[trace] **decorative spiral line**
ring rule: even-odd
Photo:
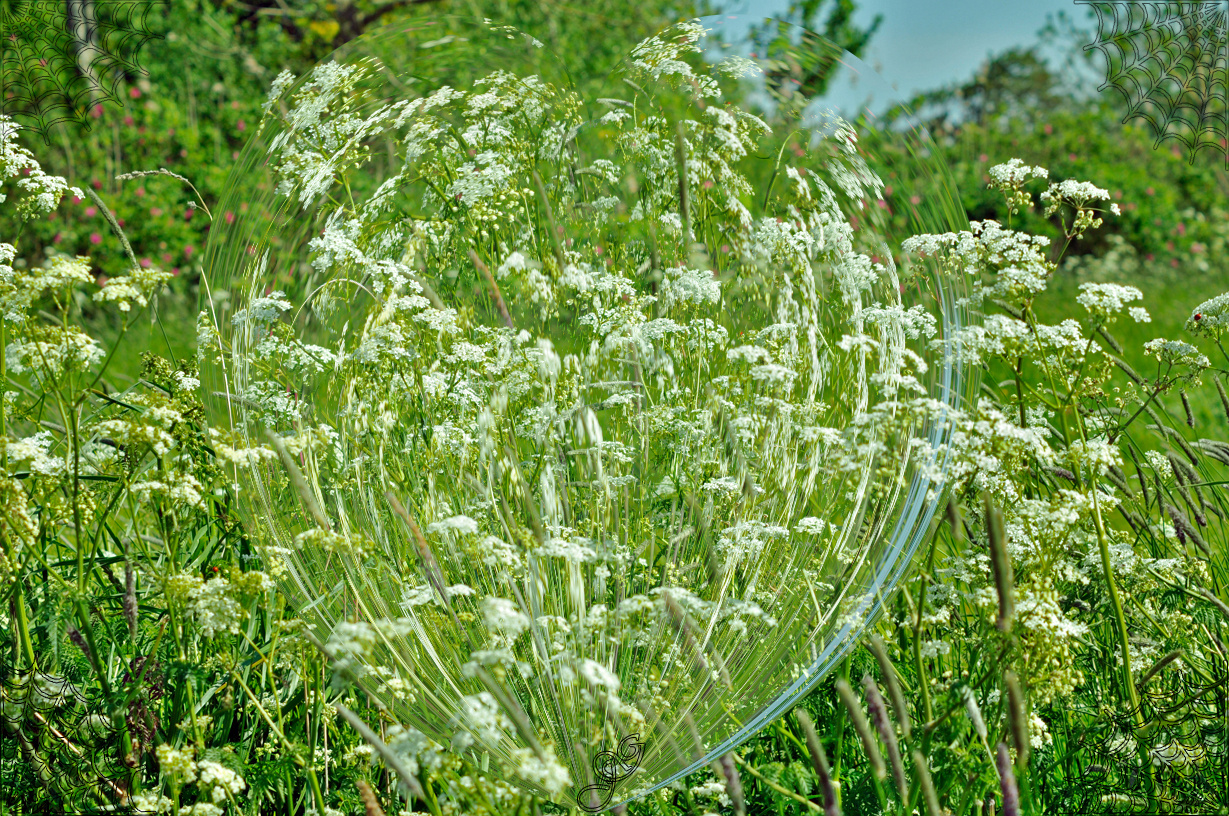
[[[617,784],[631,775],[638,769],[643,754],[644,742],[636,742],[640,734],[636,733],[627,736],[620,743],[617,750],[609,750],[601,752],[594,756],[592,763],[593,770],[599,781],[582,789],[577,796],[578,805],[587,812],[599,812],[607,807]]]

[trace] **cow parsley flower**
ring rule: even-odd
[[[1144,350],[1148,355],[1156,357],[1158,361],[1174,366],[1188,366],[1198,371],[1208,368],[1210,364],[1209,358],[1201,353],[1195,346],[1181,341],[1168,340],[1163,338],[1157,338],[1144,344]]]
[[[242,610],[238,602],[232,596],[230,583],[226,578],[218,577],[205,582],[189,592],[190,608],[192,615],[206,637],[212,638],[222,631],[237,635]]]
[[[227,793],[234,795],[241,793],[247,786],[245,780],[229,768],[217,762],[206,760],[199,763],[199,774],[198,785],[203,789],[210,790],[210,795],[213,803],[217,804],[223,802],[227,799]]]
[[[1203,302],[1193,310],[1191,317],[1185,322],[1186,329],[1196,334],[1205,333],[1218,339],[1229,326],[1229,291]]]
[[[989,169],[989,175],[992,181],[992,186],[997,186],[1002,189],[1018,186],[1031,178],[1048,178],[1048,170],[1039,166],[1031,166],[1024,164],[1020,158],[1014,158],[1005,163],[996,165]]]
[[[1081,293],[1076,299],[1090,314],[1111,323],[1129,302],[1143,298],[1142,292],[1137,287],[1114,284],[1084,282],[1079,287]]]
[[[17,131],[22,127],[9,116],[0,114],[0,181],[10,178],[16,178],[16,186],[33,194],[22,199],[14,210],[21,220],[28,220],[41,213],[49,213],[57,206],[65,193],[72,192],[77,198],[85,198],[85,194],[77,187],[68,185],[63,177],[46,175],[30,152],[16,143]],[[5,203],[7,195],[0,192],[0,203]]]
[[[522,613],[514,602],[499,597],[489,597],[483,601],[482,610],[484,621],[489,628],[502,634],[512,639],[516,638],[530,626],[529,617]]]
[[[539,759],[531,749],[526,748],[518,749],[513,752],[512,758],[518,773],[526,779],[543,787],[552,797],[573,784],[567,767],[558,761],[552,746],[548,745],[544,747],[545,759]]]
[[[249,324],[268,323],[275,321],[280,313],[288,310],[293,306],[287,300],[283,291],[273,291],[269,296],[254,299],[248,307],[237,312],[232,319],[233,326],[241,327]]]
[[[197,774],[197,766],[194,760],[194,747],[190,744],[179,750],[168,744],[160,744],[156,749],[160,769],[162,774],[172,781],[172,787],[177,789],[183,784],[195,781]]]
[[[282,96],[286,89],[295,81],[296,77],[288,69],[283,69],[275,78],[271,84],[267,100],[262,107],[262,113],[267,114]]]
[[[143,268],[136,268],[127,276],[111,278],[92,298],[98,302],[115,302],[122,313],[130,311],[132,301],[143,307],[147,305],[149,297],[156,293],[161,286],[171,279],[172,274],[152,267],[147,269]]]
[[[75,326],[64,327],[39,325],[27,333],[28,340],[11,342],[5,350],[7,368],[10,373],[17,374],[28,372],[39,382],[55,381],[69,369],[83,371],[100,364],[106,355],[94,339]]]

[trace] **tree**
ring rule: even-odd
[[[786,89],[784,95],[797,91],[807,98],[822,96],[826,90],[836,64],[837,55],[807,34],[797,37],[795,26],[820,34],[827,40],[859,58],[884,19],[882,14],[876,15],[869,27],[863,29],[854,24],[852,17],[858,8],[852,0],[834,0],[825,21],[821,25],[819,19],[823,10],[828,7],[828,0],[793,0],[785,15],[776,15],[773,21],[752,27],[751,40],[758,53],[767,59],[771,67],[764,72],[768,86]]]

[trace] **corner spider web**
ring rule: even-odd
[[[1124,95],[1129,109],[1122,122],[1135,118],[1147,120],[1156,136],[1155,148],[1170,137],[1184,144],[1193,164],[1197,153],[1204,146],[1223,151],[1229,167],[1229,117],[1226,104],[1229,99],[1229,0],[1110,0],[1075,0],[1081,5],[1091,5],[1098,18],[1097,41],[1083,50],[1098,49],[1107,58],[1106,81],[1097,90],[1113,87]]]
[[[1229,668],[1223,659],[1215,661],[1209,683],[1170,674],[1140,691],[1139,707],[1107,712],[1103,707],[1095,712],[1100,726],[1081,737],[1086,757],[1093,759],[1080,776],[1080,783],[1071,794],[1072,812],[1092,816],[1122,811],[1123,805],[1141,806],[1148,795],[1145,773],[1150,773],[1157,785],[1153,792],[1166,813],[1219,813],[1229,801],[1229,780],[1223,771],[1229,758],[1229,733],[1226,716],[1229,699]],[[1135,724],[1140,721],[1147,724],[1151,734],[1144,746],[1153,769],[1146,771],[1140,764],[1135,741]]]
[[[92,101],[120,101],[119,86],[126,76],[148,73],[134,61],[142,46],[151,39],[163,38],[148,31],[149,14],[155,6],[167,4],[170,0],[95,0],[75,3],[71,0],[0,0],[0,115],[18,113],[35,119],[30,129],[40,132],[49,146],[49,128],[59,122],[74,121],[90,129],[88,109]]]

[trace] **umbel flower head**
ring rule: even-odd
[[[658,788],[727,739],[750,736],[758,719],[799,696],[848,650],[911,555],[941,489],[944,422],[969,384],[937,347],[961,311],[936,309],[947,278],[919,276],[907,291],[872,201],[884,194],[850,124],[832,113],[776,124],[738,104],[748,61],[704,62],[699,21],[682,23],[640,44],[602,90],[585,96],[565,82],[539,41],[504,28],[476,27],[452,45],[406,51],[407,32],[381,32],[299,79],[281,77],[230,195],[251,201],[247,217],[210,235],[211,299],[202,318],[210,345],[200,374],[247,520],[270,538],[283,591],[331,636],[339,683],[358,683],[382,697],[407,726],[560,803],[593,805],[596,759],[636,735],[644,750],[610,804]],[[702,741],[693,748],[682,714],[689,714]],[[776,149],[792,130],[794,151]]]

